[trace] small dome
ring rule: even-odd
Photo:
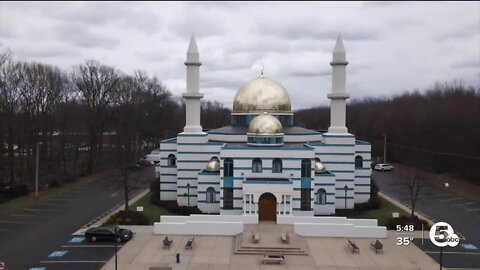
[[[326,172],[326,169],[322,162],[318,160],[316,160],[315,163],[315,167],[314,169],[315,173],[322,173]]]
[[[212,158],[207,164],[205,170],[209,172],[216,172],[220,171],[220,163],[218,159],[219,158]]]
[[[264,113],[264,114],[256,116],[250,123],[248,130],[249,135],[250,134],[259,135],[281,135],[283,134],[281,122],[275,117],[270,115],[265,112]]]
[[[291,112],[291,103],[290,98],[285,88],[280,84],[261,75],[260,77],[247,82],[242,85],[235,96],[233,106],[233,113],[240,112]]]

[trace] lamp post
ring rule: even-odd
[[[346,214],[347,206],[347,196],[348,186],[346,185],[344,186],[345,196],[345,212]]]
[[[35,178],[35,199],[38,199],[38,183],[39,165],[39,148],[42,143],[40,141],[36,143],[36,161]]]
[[[187,193],[188,207],[190,207],[190,185],[188,182],[186,188],[187,186]]]
[[[384,135],[384,150],[383,163],[386,163],[387,161],[386,157],[387,147],[387,136],[386,134],[382,134]]]
[[[443,247],[440,247],[440,256],[439,266],[440,268],[438,269],[442,270],[443,268]],[[450,188],[449,187],[449,183],[447,182],[444,183],[446,189]],[[446,237],[445,235],[444,240]]]
[[[117,253],[118,249],[117,244],[117,224],[115,224],[114,231],[115,239],[114,243],[115,242],[114,246],[115,250],[115,270],[117,270]]]

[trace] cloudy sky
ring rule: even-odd
[[[242,83],[259,75],[263,64],[266,76],[283,84],[289,92],[295,109],[328,103],[326,96],[331,88],[331,70],[329,64],[336,37],[341,32],[347,51],[347,87],[352,97],[387,96],[407,90],[427,88],[437,81],[443,82],[458,79],[480,87],[480,2],[409,3],[363,2],[312,3],[286,2],[236,2],[232,3],[210,2],[86,3],[78,2],[60,3],[12,3],[0,2],[0,51],[12,50],[16,59],[54,64],[67,69],[88,59],[94,59],[128,73],[141,69],[159,78],[176,96],[185,90],[185,58],[190,34],[195,33],[202,63],[201,70],[201,89],[207,99],[220,101],[230,108],[235,94]]]

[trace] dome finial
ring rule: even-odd
[[[264,65],[262,64],[260,77],[263,78],[264,78]]]

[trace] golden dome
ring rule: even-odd
[[[281,122],[275,117],[270,115],[265,112],[264,113],[264,114],[256,116],[250,123],[248,130],[249,135],[250,134],[261,135],[281,135],[283,134]]]
[[[214,157],[208,162],[206,167],[205,170],[209,172],[216,172],[220,171],[220,163],[218,159]]]
[[[233,112],[291,112],[291,103],[290,98],[285,88],[278,83],[261,75],[261,76],[243,84],[238,91],[234,99],[233,108]]]
[[[326,169],[322,162],[318,160],[316,160],[315,163],[315,167],[314,169],[315,173],[322,173],[326,172]]]

